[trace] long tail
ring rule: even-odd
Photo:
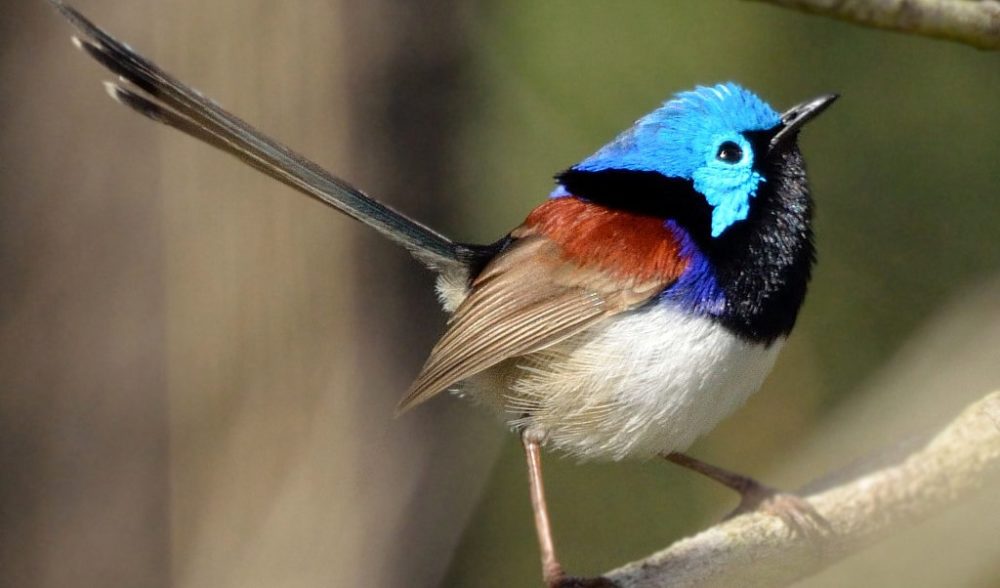
[[[259,131],[167,73],[92,23],[76,10],[58,0],[49,0],[79,33],[72,38],[76,45],[120,78],[123,82],[106,82],[107,91],[114,99],[153,120],[170,126],[239,158],[249,165],[293,188],[358,220],[405,247],[418,259],[434,269],[441,271],[467,263],[472,248],[454,242],[433,230],[393,210]]]

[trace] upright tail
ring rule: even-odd
[[[193,89],[169,75],[157,66],[99,28],[73,8],[58,0],[49,0],[80,34],[72,38],[76,45],[120,78],[120,82],[106,82],[107,91],[114,99],[153,120],[170,126],[239,158],[249,165],[293,188],[358,220],[408,249],[415,257],[433,269],[441,271],[468,263],[473,248],[454,242],[435,231],[393,210],[259,131]]]

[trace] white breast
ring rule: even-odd
[[[617,316],[547,350],[506,362],[467,382],[462,391],[503,411],[512,426],[526,427],[546,439],[546,444],[581,458],[616,459],[627,457],[649,457],[663,452],[682,451],[746,401],[749,396],[759,388],[773,364],[784,340],[766,346],[741,340],[710,319],[687,314],[674,307],[663,303]]]

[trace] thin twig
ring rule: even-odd
[[[1000,49],[1000,1],[996,0],[754,0],[839,19],[861,25],[956,41],[983,49]]]
[[[793,533],[777,518],[764,514],[752,513],[717,525],[695,536],[678,542],[662,551],[613,571],[605,575],[622,588],[733,586],[749,587],[786,585],[817,572],[902,528],[941,512],[988,485],[1000,485],[1000,394],[999,390],[973,404],[925,444],[892,464],[810,497],[809,501],[830,524],[832,531],[805,535]]]

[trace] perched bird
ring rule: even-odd
[[[542,487],[539,452],[542,445],[588,460],[662,456],[713,478],[741,492],[744,510],[765,504],[794,523],[812,515],[806,502],[680,453],[744,402],[761,385],[796,320],[813,266],[812,204],[797,140],[799,129],[833,102],[835,95],[823,95],[780,114],[751,92],[731,82],[679,93],[588,158],[557,175],[555,191],[519,225],[493,245],[459,244],[383,205],[248,125],[108,35],[66,4],[50,0],[77,30],[76,44],[121,79],[107,86],[112,97],[149,118],[176,128],[237,157],[266,174],[370,226],[404,247],[438,275],[438,294],[450,317],[447,329],[398,406],[401,413],[446,391],[455,391],[491,408],[521,436],[528,457],[531,494],[542,555],[544,580],[551,586],[588,584],[565,576],[556,558]]]

